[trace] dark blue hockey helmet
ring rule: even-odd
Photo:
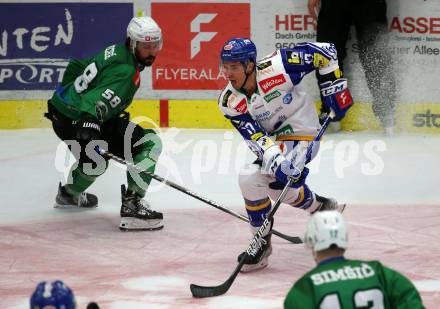
[[[250,59],[254,63],[256,63],[257,52],[255,44],[251,40],[247,38],[232,38],[223,45],[220,58],[222,63],[227,62],[233,62],[238,61],[247,64]]]
[[[61,309],[76,309],[76,303],[74,295],[71,289],[65,285],[62,281],[57,280],[57,281],[50,282],[44,281],[39,283],[31,297],[30,302],[30,309],[42,309],[46,308]]]

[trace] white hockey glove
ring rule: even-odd
[[[285,186],[288,182],[288,178],[291,177],[296,180],[292,185],[293,188],[298,188],[304,185],[305,179],[308,173],[308,169],[304,168],[303,172],[295,166],[293,165],[291,161],[287,160],[281,152],[279,145],[273,145],[272,147],[268,148],[265,152],[263,156],[263,169],[272,176],[276,178],[278,182],[282,183]]]

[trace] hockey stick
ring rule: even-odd
[[[117,162],[133,168],[142,173],[146,173],[147,174],[156,180],[165,184],[183,193],[193,197],[205,203],[231,215],[245,222],[249,223],[249,219],[243,215],[225,207],[216,202],[202,196],[188,189],[173,182],[155,174],[145,171],[141,169],[136,165],[121,158],[97,146],[95,149],[98,153],[111,159]],[[275,230],[272,230],[272,233],[279,237],[284,239],[294,244],[299,244],[303,242],[301,238],[297,236],[289,236]]]
[[[252,239],[246,250],[246,254],[243,254],[238,264],[233,272],[227,280],[218,286],[201,286],[193,284],[190,285],[190,289],[193,297],[200,298],[210,297],[222,295],[228,291],[243,266],[247,256],[254,256],[258,250],[262,245],[262,236],[267,228],[270,226],[270,223],[285,196],[286,195],[291,184],[295,182],[298,179],[289,178],[288,182],[282,191],[269,215],[264,220],[262,225]],[[334,116],[333,110],[323,123],[323,124],[320,130],[314,139],[312,143],[308,146],[306,156],[310,156],[312,151],[314,142],[320,140],[328,125]]]

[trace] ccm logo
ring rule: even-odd
[[[282,84],[286,82],[286,80],[283,74],[280,74],[273,77],[260,81],[259,84],[260,88],[262,89],[264,93],[266,93],[278,85]]]
[[[424,113],[418,113],[413,115],[413,126],[418,127],[433,127],[440,128],[440,122],[439,117],[440,119],[440,114],[432,114],[430,110],[429,109]]]
[[[331,95],[335,93],[338,93],[344,90],[346,87],[347,86],[342,83],[338,83],[338,84],[333,85],[329,87],[322,89],[322,94],[323,96],[327,96]]]

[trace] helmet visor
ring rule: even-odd
[[[162,45],[162,41],[160,39],[160,41],[142,42],[137,42],[137,48],[141,50],[150,51],[155,52],[153,51],[158,51],[161,49]]]

